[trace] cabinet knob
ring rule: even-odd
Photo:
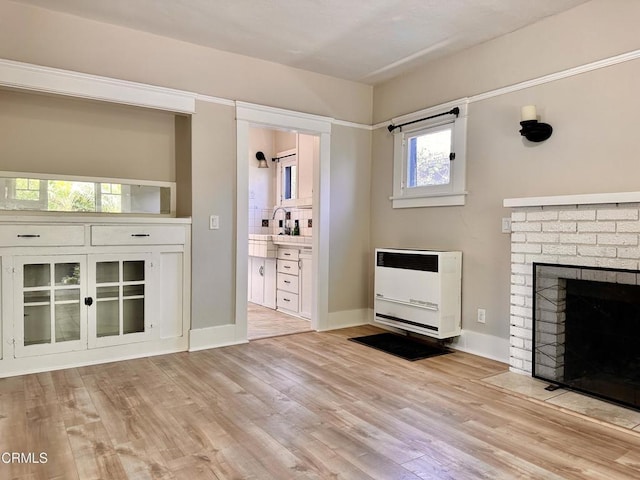
[[[93,300],[92,297],[85,297],[84,302],[85,305],[87,306],[91,306],[93,304]]]

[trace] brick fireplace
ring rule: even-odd
[[[626,192],[622,193],[506,199],[503,206],[512,208],[510,326],[510,370],[531,374],[532,370],[533,284],[533,262],[540,263],[598,267],[631,270],[638,270],[640,259],[640,192]],[[564,295],[560,289],[558,296]]]

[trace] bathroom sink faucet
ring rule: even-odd
[[[288,227],[285,226],[286,222],[287,210],[283,207],[278,207],[274,209],[274,214],[273,212],[272,220],[275,220],[276,215],[279,210],[282,210],[284,213],[284,217],[282,223],[282,229],[281,234],[289,235],[287,234],[291,233],[287,231]]]

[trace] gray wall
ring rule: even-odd
[[[145,33],[11,2],[0,2],[0,58],[19,61],[191,91],[203,94],[333,117],[342,120],[371,124],[372,87]],[[176,156],[175,171],[178,193],[178,207],[181,214],[191,214],[193,219],[192,322],[194,329],[233,323],[235,319],[236,170],[235,111],[233,107],[198,101],[190,124],[178,118],[175,128],[177,143],[168,150]],[[370,161],[369,131],[355,128],[336,127],[336,141],[331,148],[339,174],[330,197],[347,200],[344,210],[358,215],[332,217],[332,245],[339,257],[348,260],[335,268],[329,292],[331,308],[367,308],[366,288],[362,286],[361,276],[365,276],[369,226],[368,196]],[[208,230],[210,214],[220,215],[220,230]],[[189,149],[182,141],[191,136],[191,161],[189,165]]]
[[[235,108],[198,101],[196,107],[197,112],[192,118],[192,213],[193,217],[192,232],[192,329],[234,323],[235,315],[235,280],[236,212],[235,208],[236,136]],[[220,226],[219,230],[209,230],[209,218],[212,214],[220,216]]]
[[[369,241],[370,216],[371,154],[371,132],[367,130],[333,125],[332,129],[331,160],[331,196],[329,274],[329,312],[360,309],[364,308],[368,305],[369,287],[366,280],[369,273],[370,262]]]
[[[640,79],[640,60],[613,66],[470,104],[468,117],[467,188],[469,192],[465,206],[392,210],[389,198],[392,191],[392,137],[383,127],[373,133],[371,247],[404,247],[458,249],[463,251],[463,328],[503,338],[509,337],[510,269],[510,237],[500,232],[501,217],[510,216],[510,210],[502,207],[503,198],[639,190],[640,164],[635,157],[640,149],[636,113],[640,107],[637,86]],[[375,116],[378,121],[461,97],[475,94],[590,61],[640,48],[640,37],[633,33],[635,20],[640,17],[640,2],[612,0],[592,2],[509,35],[437,62],[407,76],[374,89]],[[520,106],[536,103],[540,115],[554,127],[554,135],[546,143],[532,144],[524,141],[518,133]],[[478,307],[487,309],[486,325],[476,321]]]
[[[372,87],[244,56],[212,49],[156,35],[3,0],[0,4],[0,58],[20,61],[174,88],[215,96],[323,115],[356,122],[370,123],[372,108],[371,99]]]
[[[175,181],[174,115],[170,113],[121,105],[6,90],[0,90],[0,170],[68,175],[166,181]]]

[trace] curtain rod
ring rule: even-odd
[[[387,127],[390,132],[398,128],[402,131],[402,127],[408,125],[435,118],[446,115],[455,115],[457,118],[460,112],[459,107],[454,107],[452,110],[438,114],[427,117],[422,118],[412,121],[400,124],[401,125],[395,125],[391,124]]]
[[[286,155],[279,157],[274,157],[273,156],[272,161],[279,161],[281,159],[286,158],[297,155],[297,153],[293,153],[291,154]]]

